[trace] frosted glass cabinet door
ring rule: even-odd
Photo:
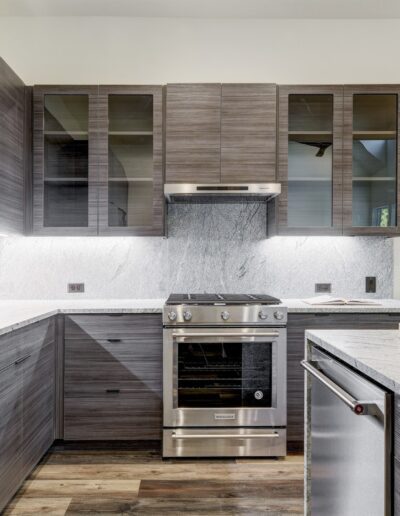
[[[95,101],[98,87],[60,86],[34,87],[34,132],[33,230],[35,234],[56,235],[92,235],[97,233],[97,204],[96,171],[94,155],[95,149]]]
[[[99,93],[99,137],[100,161],[99,230],[100,234],[142,235],[163,235],[163,225],[162,130],[162,87],[134,86],[130,87],[116,86],[101,86]]]
[[[398,232],[398,116],[400,87],[395,86],[362,86],[358,87],[345,87],[344,166],[344,217],[346,234],[394,234]]]
[[[279,234],[310,235],[341,234],[342,227],[341,210],[341,147],[342,125],[342,88],[334,86],[279,86],[279,181],[282,185],[282,193],[275,201],[278,230]]]

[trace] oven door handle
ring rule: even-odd
[[[279,434],[276,432],[271,433],[253,434],[232,434],[226,433],[222,434],[176,434],[174,431],[172,434],[172,439],[204,439],[227,438],[243,439],[274,438],[278,438]]]
[[[173,338],[198,338],[205,337],[203,338],[218,337],[234,337],[243,338],[252,337],[250,338],[259,337],[279,337],[280,333],[278,332],[261,332],[255,333],[257,332],[250,333],[226,332],[222,333],[214,332],[194,333],[196,332],[190,333],[179,333],[175,332],[171,334]]]

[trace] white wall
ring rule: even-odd
[[[148,18],[0,17],[0,54],[27,84],[50,83],[76,84],[115,83],[140,84],[178,82],[220,82],[333,83],[400,83],[400,69],[394,57],[400,45],[400,20],[227,20]],[[15,284],[14,297],[44,294],[52,296],[63,295],[67,277],[71,282],[80,278],[80,264],[97,256],[114,261],[105,239],[96,240],[85,255],[78,253],[74,262],[74,245],[55,240],[27,240],[3,242],[0,260],[0,297],[7,297]],[[363,275],[383,274],[381,295],[390,295],[392,276],[392,245],[370,240],[374,255],[368,259],[368,240],[352,240],[338,239],[335,255],[328,274],[315,274],[305,252],[303,260],[296,264],[298,242],[288,240],[282,247],[289,254],[286,265],[303,274],[305,283],[291,288],[286,283],[283,294],[276,282],[277,295],[307,295],[314,281],[330,280],[338,274],[349,281],[348,293],[361,295],[363,290]],[[38,271],[36,281],[37,289],[22,291],[18,276],[25,279],[31,265]],[[400,243],[395,243],[395,294],[400,297]],[[46,281],[48,268],[54,268],[53,256],[59,256],[53,282],[41,290],[38,283]],[[355,280],[353,262],[361,253],[365,266]],[[329,256],[330,240],[320,240],[315,244],[325,257]],[[265,249],[272,253],[271,263],[279,263],[279,253],[275,244],[266,244]],[[113,267],[123,268],[124,258],[117,253],[118,259],[110,265],[109,280],[113,280]],[[29,258],[31,249],[36,249],[38,263],[20,261],[21,254]],[[175,281],[175,287],[191,286],[189,273],[186,282]],[[98,288],[94,295],[111,294],[108,289]],[[127,247],[135,254],[136,244],[133,238]],[[154,294],[165,289],[155,282]],[[275,271],[277,281],[286,274]],[[243,288],[257,289],[257,283],[253,288],[245,282]],[[16,271],[8,264],[19,262]],[[235,290],[229,279],[224,285]],[[119,295],[130,296],[123,288]],[[148,240],[147,245],[154,246],[155,240]],[[293,271],[293,282],[300,277]],[[348,262],[353,265],[343,274]],[[69,263],[77,263],[74,269],[69,268]],[[224,265],[221,261],[222,277]],[[114,249],[121,247],[115,243]]]
[[[400,82],[400,68],[395,61],[396,49],[400,48],[400,20],[234,20],[127,18],[102,18],[2,17],[0,21],[0,54],[27,83],[158,83],[195,81],[305,83],[355,83]]]

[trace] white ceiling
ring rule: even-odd
[[[295,18],[300,19],[313,18],[330,19],[335,18],[350,19],[365,18],[369,19],[380,18],[400,18],[400,0],[394,0],[0,0],[0,16],[112,16],[153,17],[183,17],[206,18]]]

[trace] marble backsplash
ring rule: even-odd
[[[45,298],[49,299],[94,298],[166,298],[170,292],[200,292],[204,291],[266,293],[283,298],[313,296],[315,282],[332,283],[332,291],[336,295],[365,297],[365,276],[377,276],[377,297],[385,298],[392,297],[393,269],[393,240],[377,237],[278,237],[266,239],[266,217],[264,204],[246,204],[200,205],[170,205],[168,218],[169,238],[143,237],[6,237],[0,238],[0,299]],[[85,282],[85,294],[67,294],[67,282]]]

